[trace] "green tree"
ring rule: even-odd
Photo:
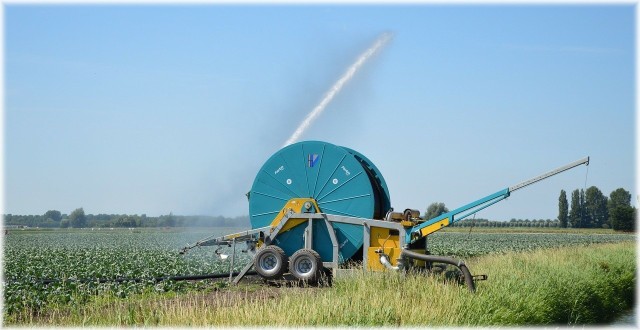
[[[585,212],[585,193],[584,189],[580,189],[580,212],[581,210],[580,217],[580,227],[585,228],[590,221],[587,216],[589,214]]]
[[[635,221],[636,209],[631,206],[631,194],[622,188],[619,188],[611,192],[607,205],[609,216],[609,221],[611,226],[614,230],[635,231]]]
[[[158,224],[160,226],[171,227],[175,227],[176,225],[176,217],[170,211],[169,215],[162,215],[159,217]]]
[[[569,207],[566,192],[563,190],[561,190],[559,198],[559,212],[558,219],[560,223],[560,227],[565,228],[567,228]]]
[[[64,219],[60,221],[60,228],[68,228],[69,226],[69,221],[68,219]]]
[[[124,227],[128,228],[137,227],[138,225],[136,222],[136,217],[135,215],[131,216],[132,215],[122,215],[117,220],[116,219],[115,226],[120,227]]]
[[[84,211],[83,208],[78,208],[73,211],[69,216],[69,223],[71,227],[76,228],[82,228],[86,227],[86,216]]]
[[[424,218],[426,220],[432,219],[441,215],[445,213],[449,212],[444,203],[440,203],[436,202],[429,205],[426,211]]]
[[[569,224],[574,228],[579,228],[581,224],[581,220],[582,214],[580,199],[580,191],[577,189],[572,192],[571,199],[571,208],[569,214]]]
[[[629,192],[622,188],[618,188],[610,193],[610,197],[608,201],[608,207],[610,210],[615,208],[619,206],[631,206],[631,195]]]
[[[607,222],[608,218],[607,202],[608,198],[595,186],[591,186],[586,190],[585,194],[584,209],[583,208],[584,218],[587,220],[586,227],[593,228],[601,228]]]
[[[57,222],[57,221],[61,221],[62,217],[62,215],[60,211],[54,210],[49,210],[43,216],[45,220],[48,219],[50,219]]]
[[[636,217],[637,211],[635,207],[629,206],[620,206],[612,210],[612,226],[614,230],[629,231],[635,231]]]

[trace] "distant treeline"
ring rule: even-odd
[[[188,216],[168,214],[154,217],[144,214],[140,215],[112,214],[85,214],[83,209],[79,208],[68,214],[63,214],[59,211],[55,210],[50,210],[42,215],[24,215],[4,214],[4,226],[22,226],[46,228],[55,228],[120,227],[130,228],[141,227],[250,227],[248,216],[242,216],[229,218],[221,216]]]
[[[473,227],[471,226],[480,227],[560,227],[560,222],[556,219],[553,220],[549,219],[531,219],[533,220],[526,219],[512,219],[509,221],[493,221],[486,219],[479,218],[477,219],[466,219],[453,223],[452,226],[457,227]]]

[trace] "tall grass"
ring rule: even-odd
[[[335,279],[332,287],[318,288],[279,288],[251,285],[223,288],[214,292],[192,292],[185,294],[144,294],[123,300],[112,297],[101,297],[83,306],[54,306],[35,315],[16,315],[4,321],[9,324],[46,325],[104,325],[261,326],[324,326],[347,325],[370,326],[404,326],[547,325],[608,323],[633,305],[636,262],[634,241],[574,248],[550,249],[524,253],[512,253],[496,256],[486,256],[466,261],[473,273],[489,275],[488,281],[477,283],[477,292],[471,295],[465,287],[443,277],[392,273],[364,273],[360,271]]]

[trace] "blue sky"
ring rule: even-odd
[[[247,193],[260,166],[278,149],[345,70],[382,32],[394,32],[394,39],[349,82],[302,139],[321,140],[359,150],[376,164],[388,182],[393,207],[425,209],[430,202],[443,202],[452,209],[579,158],[591,155],[586,186],[597,185],[606,195],[619,186],[631,191],[635,201],[634,9],[633,5],[600,6],[484,5],[397,5],[143,6],[87,5],[83,6],[7,5],[5,9],[5,213],[42,214],[51,208],[67,213],[80,206],[88,213],[248,215]],[[514,193],[509,199],[478,213],[478,217],[505,220],[512,218],[556,218],[559,191],[585,187],[586,167],[581,167]]]

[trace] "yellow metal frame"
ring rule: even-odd
[[[449,218],[445,218],[425,227],[419,230],[422,237],[424,237],[444,227],[449,226],[450,222]]]
[[[289,211],[293,211],[295,213],[303,213],[303,207],[306,202],[311,202],[314,208],[316,213],[321,211],[317,203],[314,198],[291,198],[285,205],[282,209],[274,219],[270,225],[272,228],[272,232],[284,218]],[[285,232],[308,220],[306,219],[290,219],[280,231],[280,233]]]
[[[370,246],[367,252],[367,267],[369,270],[380,271],[386,270],[379,260],[379,255],[376,251],[381,251],[388,256],[392,265],[397,265],[397,260],[400,256],[401,250],[399,238],[399,233],[394,235],[390,232],[395,229],[376,227],[370,227]]]

